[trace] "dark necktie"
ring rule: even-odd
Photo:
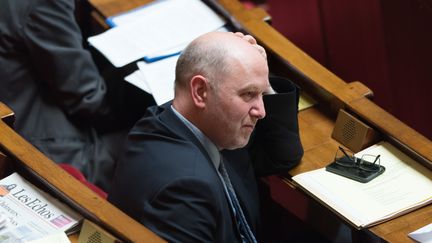
[[[247,222],[244,214],[242,210],[233,187],[231,183],[227,172],[223,163],[223,159],[221,157],[221,161],[219,169],[226,186],[226,193],[228,198],[231,205],[232,210],[235,217],[236,224],[241,237],[243,243],[255,243],[257,242],[254,235],[249,226]]]

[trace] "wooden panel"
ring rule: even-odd
[[[0,116],[1,120],[10,126],[13,126],[14,118],[15,120],[14,112],[8,107],[3,103],[0,102]]]
[[[317,0],[267,0],[268,10],[272,17],[272,26],[307,53],[312,56],[323,65],[327,66],[328,62],[328,56],[325,49],[326,41],[325,39],[326,35],[323,28],[322,18],[320,14],[321,1]]]

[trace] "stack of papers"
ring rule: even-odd
[[[174,98],[174,89],[175,71],[176,63],[178,59],[180,54],[176,54],[167,55],[154,62],[147,62],[141,61],[137,62],[138,70],[129,75],[125,77],[125,81],[126,81],[132,84],[146,92],[153,95],[157,105],[160,105]],[[216,31],[226,32],[229,30],[223,26]]]
[[[369,227],[411,211],[422,206],[432,203],[432,172],[415,161],[387,142],[381,142],[366,149],[355,155],[360,157],[364,154],[381,155],[381,165],[385,166],[386,171],[375,179],[367,183],[362,183],[328,172],[324,168],[296,175],[292,179],[302,187],[329,207],[337,212],[358,228]]]
[[[175,69],[176,63],[179,56],[177,55],[155,62],[151,63],[139,62],[137,64],[139,69],[130,75],[124,78],[126,81],[134,85],[152,95],[158,106],[174,98],[174,91]]]
[[[218,15],[200,0],[177,0],[173,1],[165,0],[160,0],[132,11],[108,18],[108,23],[114,27],[101,34],[88,38],[89,43],[98,50],[116,67],[121,67],[142,58],[147,57],[147,60],[158,60],[158,57],[170,56],[179,52],[189,43],[197,37],[205,33],[217,30],[225,25],[226,21]]]

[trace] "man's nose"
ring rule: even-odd
[[[258,99],[257,100],[254,104],[250,111],[250,115],[257,118],[257,119],[261,119],[264,118],[266,114],[264,104],[262,97]]]

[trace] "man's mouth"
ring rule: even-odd
[[[243,127],[253,130],[255,126],[254,124],[247,124],[243,126]]]

